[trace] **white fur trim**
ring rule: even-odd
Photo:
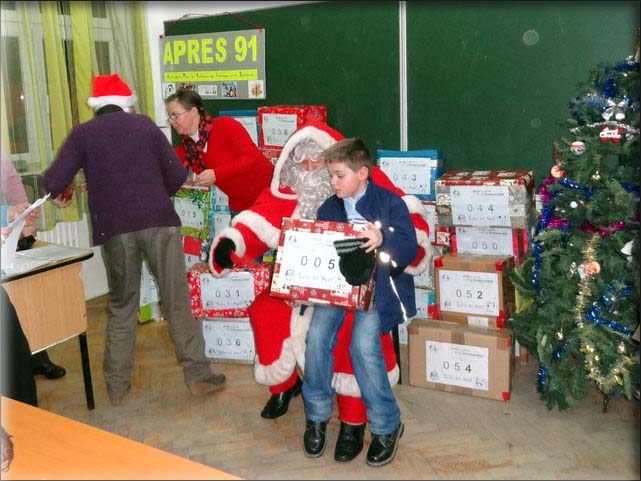
[[[416,213],[421,215],[425,219],[427,219],[427,210],[420,200],[416,196],[412,195],[404,195],[402,198],[408,208],[409,212],[412,214]]]
[[[297,364],[304,370],[305,347],[305,340],[313,312],[313,308],[309,305],[306,309],[304,315],[300,315],[300,306],[293,308],[290,320],[290,337],[284,340],[281,350],[281,354],[279,358],[269,365],[261,364],[258,356],[256,356],[254,367],[254,375],[255,379],[258,383],[270,386],[280,384],[287,380],[292,374]]]
[[[87,101],[88,105],[95,110],[97,110],[107,105],[115,105],[128,110],[128,108],[133,106],[137,101],[137,97],[134,93],[130,96],[112,96],[90,97]]]
[[[429,237],[425,231],[417,229],[415,229],[417,238],[417,241],[420,246],[424,248],[425,253],[423,257],[417,266],[413,266],[409,265],[403,271],[411,275],[417,275],[423,273],[427,269],[430,264],[432,260],[432,248],[431,243]]]
[[[310,125],[295,132],[287,141],[276,162],[271,185],[271,192],[275,197],[292,200],[297,198],[297,194],[285,194],[279,191],[281,171],[292,150],[301,142],[306,139],[310,139],[317,143],[323,150],[336,143],[336,139],[329,133],[314,126]]]
[[[253,231],[260,240],[272,249],[277,247],[280,235],[280,228],[277,228],[264,217],[250,210],[245,210],[236,215],[232,220],[232,227],[239,223],[246,225]]]
[[[354,374],[340,373],[334,373],[331,384],[337,394],[355,397],[361,397],[361,392]],[[392,370],[387,373],[389,382],[392,387],[398,383],[400,371],[397,363]]]
[[[231,271],[231,269],[224,269],[218,273],[214,268],[213,264],[214,258],[214,248],[218,245],[222,238],[229,238],[236,244],[236,254],[242,257],[246,251],[246,246],[243,237],[237,229],[229,227],[226,228],[213,239],[210,249],[209,256],[209,267],[210,271],[214,277],[219,278],[226,277]]]

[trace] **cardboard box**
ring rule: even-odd
[[[439,226],[451,227],[458,226],[528,228],[532,211],[532,203],[534,184],[533,171],[525,170],[460,171],[454,170],[445,173],[435,182],[436,198],[436,209]]]
[[[356,237],[359,227],[347,223],[283,218],[271,286],[271,295],[288,300],[301,301],[317,304],[329,304],[343,306],[350,309],[369,310],[373,289],[373,278],[368,283],[358,286],[349,285],[338,268],[339,258],[333,245],[333,240]]]
[[[527,229],[521,229],[481,227],[455,227],[446,229],[450,229],[450,249],[451,253],[486,255],[514,256],[515,260],[515,265],[520,265],[524,255],[528,250],[529,246],[528,233]]]
[[[228,116],[232,117],[240,123],[245,128],[255,145],[258,145],[258,113],[256,109],[252,110],[231,110],[219,111],[218,116]]]
[[[450,254],[434,259],[435,271],[435,286],[439,319],[483,327],[504,327],[504,322],[514,310],[515,304],[514,288],[507,275],[507,270],[513,267],[513,256],[484,256],[468,254]]]
[[[449,248],[441,246],[432,246],[432,259],[430,263],[427,268],[420,274],[414,276],[414,283],[416,288],[427,289],[434,289],[434,264],[433,260],[449,252]]]
[[[196,187],[183,185],[176,193],[173,198],[174,207],[181,220],[181,231],[184,236],[188,236],[200,239],[206,239],[208,235],[208,216],[210,209],[210,192],[208,187]]]
[[[222,362],[244,364],[253,364],[255,357],[255,344],[252,329],[247,316],[243,318],[226,318],[202,319],[203,333],[205,341],[205,347],[206,357],[218,362]]]
[[[387,175],[395,185],[407,194],[411,194],[422,200],[435,200],[435,180],[441,176],[443,161],[442,153],[435,149],[424,149],[409,151],[383,150],[378,149],[377,154],[377,164]]]
[[[462,326],[451,322],[414,319],[408,328],[409,346],[409,383],[415,386],[504,401],[509,401],[511,394],[512,355],[512,338],[510,329],[493,329]]]
[[[249,317],[248,308],[257,296],[267,289],[269,285],[271,271],[269,263],[260,263],[245,267],[235,266],[228,275],[222,278],[215,278],[210,272],[207,264],[198,263],[189,270],[187,275],[190,295],[192,314],[196,317],[216,318],[220,317],[229,318]]]
[[[282,148],[290,136],[297,130],[310,118],[316,118],[325,123],[327,122],[327,107],[324,105],[273,105],[273,106],[258,107],[258,115],[260,127],[259,132],[259,147],[275,148]]]

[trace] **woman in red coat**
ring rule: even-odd
[[[180,89],[165,100],[168,116],[167,121],[182,137],[182,142],[175,150],[183,165],[194,173],[191,185],[208,187],[214,185],[228,195],[230,209],[237,212],[245,210],[252,206],[258,196],[271,182],[274,167],[253,142],[249,134],[241,124],[231,117],[212,117],[205,112],[202,98],[194,90]]]

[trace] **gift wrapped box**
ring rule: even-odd
[[[377,164],[387,175],[397,187],[401,189],[407,194],[411,194],[422,200],[435,200],[435,181],[441,174],[443,161],[441,151],[434,149],[425,149],[409,151],[379,150],[377,152]]]
[[[274,148],[268,148],[262,147],[264,148],[260,148],[261,151],[265,156],[268,159],[273,163],[271,164],[276,164],[277,161],[282,151],[282,147]]]
[[[358,286],[350,286],[338,269],[339,257],[333,245],[333,240],[355,237],[358,233],[358,227],[347,223],[323,221],[314,221],[285,218],[282,223],[280,236],[276,256],[270,292],[272,296],[295,301],[303,301],[311,303],[339,305],[351,309],[367,310],[370,306],[373,288],[373,278],[368,283]]]
[[[185,262],[187,271],[188,270],[197,263],[201,262],[201,256],[202,252],[203,240],[187,236],[183,236],[183,250],[185,257]]]
[[[209,234],[209,238],[213,238],[218,234],[231,225],[231,221],[232,217],[230,211],[211,211],[208,216]]]
[[[494,228],[480,227],[455,227],[451,228],[444,228],[449,230],[450,251],[453,253],[487,255],[514,256],[515,261],[515,265],[520,265],[524,254],[528,251],[529,242],[527,229]]]
[[[466,254],[450,254],[434,259],[435,271],[435,286],[439,319],[468,325],[503,328],[505,321],[514,310],[514,289],[508,277],[507,271],[514,266],[513,256],[489,256]]]
[[[327,107],[324,105],[272,105],[258,108],[259,128],[259,147],[273,148],[283,147],[290,135],[300,128],[309,118],[316,118],[325,123],[327,122]]]
[[[190,293],[192,314],[196,317],[216,318],[220,317],[233,318],[248,317],[248,307],[258,295],[268,288],[270,277],[270,265],[264,262],[243,267],[239,266],[234,267],[226,277],[216,279],[210,272],[207,264],[197,263],[188,272],[188,282]]]
[[[436,202],[433,200],[424,200],[421,202],[425,209],[427,214],[424,218],[428,224],[429,228],[429,238],[432,245],[436,245],[436,233],[438,229],[438,220],[436,214]]]
[[[228,116],[232,117],[240,123],[247,131],[255,145],[258,145],[258,113],[256,109],[252,110],[229,110],[219,111],[218,116]]]
[[[181,231],[183,235],[201,239],[206,239],[208,234],[208,216],[210,209],[210,192],[208,187],[203,187],[189,186],[184,185],[176,193],[173,198],[174,207],[180,218],[181,222]]]
[[[212,186],[210,190],[210,212],[229,212],[229,199],[227,195],[217,187]]]
[[[533,172],[528,170],[454,171],[445,172],[435,183],[436,197],[436,210],[439,226],[451,227],[458,226],[528,228],[532,209],[532,197],[534,185]]]

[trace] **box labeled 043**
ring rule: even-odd
[[[468,327],[452,322],[414,319],[408,328],[409,346],[409,381],[411,385],[473,396],[505,401],[509,401],[511,395],[512,353],[511,330],[473,327]]]
[[[514,288],[509,279],[507,273],[514,265],[513,256],[487,256],[468,254],[450,254],[434,259],[435,271],[435,287],[439,319],[475,326],[503,328],[505,321],[514,310]]]
[[[371,301],[374,281],[372,277],[366,284],[358,286],[349,285],[339,270],[339,257],[333,244],[334,240],[357,237],[359,227],[348,223],[285,218],[283,219],[272,279],[270,294],[275,297],[296,301],[305,301],[310,303],[339,305],[352,309],[369,309]]]

